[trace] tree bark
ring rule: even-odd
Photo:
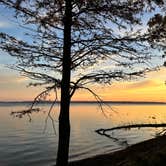
[[[70,72],[71,66],[71,36],[72,16],[72,9],[71,0],[66,0],[65,3],[66,3],[65,14],[63,22],[64,24],[64,37],[63,56],[63,60],[62,64],[63,68],[62,74],[61,93],[60,113],[59,118],[59,136],[58,149],[56,165],[59,166],[67,166],[68,164],[69,145],[70,139],[70,118],[69,114],[70,104],[70,84],[71,70]]]

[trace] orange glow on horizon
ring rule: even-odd
[[[166,87],[165,83],[166,77],[166,69],[162,68],[160,71],[156,72],[152,72],[147,75],[147,78],[134,81],[127,82],[127,81],[116,82],[111,85],[112,86],[102,85],[96,86],[91,86],[95,93],[99,95],[103,100],[114,101],[145,101],[156,102],[154,101],[162,102],[166,102]],[[33,100],[36,95],[41,92],[42,88],[31,87],[27,88],[28,81],[27,79],[22,77],[18,77],[18,75],[7,76],[3,75],[1,78],[0,83],[0,100],[3,101],[8,101],[12,100],[16,101],[21,100]],[[79,89],[73,97],[72,100],[84,101],[93,101],[95,100],[94,96],[86,91],[80,90]],[[50,99],[54,99],[53,95],[51,95]]]

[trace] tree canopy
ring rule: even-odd
[[[143,74],[145,70],[156,67],[151,60],[161,56],[161,54],[157,55],[155,50],[164,46],[165,44],[165,16],[162,16],[162,10],[151,18],[149,22],[143,20],[145,13],[151,12],[155,13],[155,9],[164,5],[164,1],[150,1],[148,0],[143,2],[138,0],[136,1],[127,0],[123,1],[114,1],[104,0],[88,1],[84,0],[82,1],[72,0],[72,19],[71,42],[71,63],[72,79],[70,83],[71,95],[72,95],[76,88],[84,88],[86,84],[90,82],[109,83],[114,79],[118,80],[125,79],[129,79],[134,76],[139,76]],[[16,11],[16,18],[21,20],[24,25],[30,31],[26,34],[30,36],[32,41],[30,42],[19,40],[15,37],[2,33],[0,34],[1,40],[1,48],[6,51],[11,55],[17,57],[19,61],[16,67],[23,74],[38,81],[30,85],[46,85],[49,90],[55,87],[59,89],[61,81],[63,50],[63,37],[64,23],[65,1],[61,0],[56,1],[52,0],[47,1],[37,0],[33,1],[17,0],[13,1],[9,0],[5,1],[1,0],[1,4],[13,9]],[[147,32],[146,22],[150,26]],[[165,53],[160,50],[162,54]]]

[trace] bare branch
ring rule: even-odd
[[[49,117],[52,123],[52,126],[55,134],[56,136],[56,130],[54,121],[55,121],[51,115],[51,111],[52,111],[54,106],[57,101],[58,97],[57,98],[57,93],[56,89],[54,89],[55,95],[55,99],[51,105],[46,118],[45,121],[44,132],[44,134],[47,128],[47,124],[48,120]]]

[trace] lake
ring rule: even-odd
[[[166,122],[166,105],[162,104],[136,104],[112,103],[108,105],[112,107],[104,106],[104,114],[100,109],[96,103],[72,103],[70,112],[71,122],[70,157],[70,161],[73,161],[104,153],[108,153],[122,149],[127,146],[121,143],[125,140],[130,145],[155,137],[163,128],[151,128],[124,130],[119,130],[110,132],[111,136],[120,139],[117,141],[97,134],[94,130],[101,128],[109,128],[121,125],[139,123],[161,123]],[[56,133],[58,130],[58,106],[57,104],[52,112],[52,116],[54,119],[55,131],[53,127],[52,122],[48,117],[47,123],[46,120],[49,104],[40,104],[42,111],[32,115],[32,121],[30,122],[27,116],[21,119],[15,118],[10,115],[11,111],[18,111],[27,108],[27,103],[1,103],[0,106],[0,166],[27,166],[31,165],[36,166],[46,166],[55,164],[56,159],[58,134]]]

